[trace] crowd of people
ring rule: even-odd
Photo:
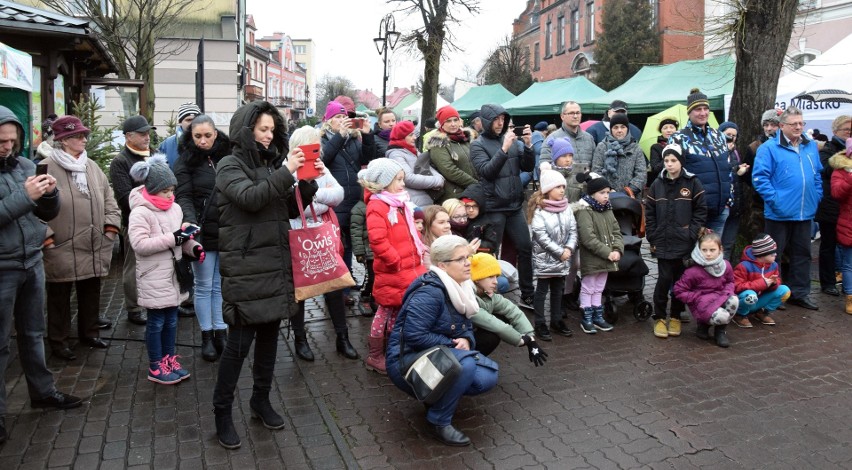
[[[434,130],[421,138],[413,125],[380,108],[375,127],[357,116],[351,99],[329,101],[319,128],[301,127],[288,134],[285,120],[273,105],[262,101],[248,103],[234,112],[227,135],[192,102],[180,106],[178,132],[161,145],[162,157],[149,149],[151,126],[142,115],[123,121],[125,143],[106,174],[85,154],[89,130],[74,116],[52,117],[47,124],[52,144],[39,147],[39,166],[19,155],[24,128],[10,110],[0,106],[0,306],[0,443],[5,439],[5,372],[13,323],[32,406],[66,409],[81,405],[82,399],[57,391],[45,364],[43,311],[47,310],[47,337],[54,356],[70,361],[77,357],[70,339],[72,289],[77,292],[77,337],[82,345],[109,348],[98,332],[112,326],[99,313],[101,280],[109,271],[115,241],[120,237],[125,255],[123,269],[124,308],[129,321],[145,326],[149,381],[172,386],[192,377],[174,350],[179,311],[191,303],[201,332],[200,357],[219,364],[213,400],[217,440],[228,450],[242,445],[232,415],[236,384],[253,343],[251,410],[264,427],[275,430],[285,426],[270,397],[282,320],[292,329],[295,354],[301,360],[314,361],[305,326],[305,302],[296,300],[289,230],[332,223],[340,234],[341,258],[350,272],[354,261],[365,266],[363,283],[321,294],[336,335],[336,352],[351,361],[362,358],[348,336],[347,308],[371,318],[364,364],[413,396],[407,370],[424,352],[444,346],[459,363],[459,373],[425,409],[430,434],[447,445],[467,446],[471,440],[451,423],[461,396],[485,393],[497,384],[499,365],[489,356],[501,342],[525,349],[536,368],[549,358],[538,342],[573,334],[567,311],[576,304],[581,331],[590,335],[614,330],[605,317],[605,292],[610,275],[619,271],[632,231],[617,220],[611,201],[623,196],[643,203],[646,240],[659,269],[653,297],[653,335],[659,338],[680,337],[683,323],[695,320],[697,337],[730,347],[726,326],[776,325],[777,311],[789,303],[812,310],[809,273],[811,226],[816,217],[823,232],[819,278],[823,293],[838,296],[836,271],[842,272],[846,314],[852,307],[852,116],[836,118],[830,141],[819,146],[805,134],[802,112],[795,107],[763,113],[764,133],[742,158],[736,150],[739,127],[730,121],[712,129],[708,98],[695,88],[686,99],[688,122],[666,117],[659,123],[660,136],[646,159],[624,102],[614,101],[602,121],[584,132],[580,104],[569,100],[561,107],[561,126],[515,126],[509,113],[498,104],[483,105],[466,126],[452,105],[437,110]],[[744,203],[761,209],[765,218],[764,230],[740,253],[732,253]],[[308,146],[319,147],[318,159],[305,159]],[[298,178],[303,165],[313,165],[312,177]],[[781,256],[786,253],[790,263],[781,280]],[[501,295],[518,289],[518,304]],[[752,201],[743,200],[746,186],[754,189]],[[299,203],[313,208],[301,219]]]

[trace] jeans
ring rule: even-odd
[[[138,295],[136,281],[136,260],[135,253],[131,245],[128,233],[126,228],[122,229],[123,243],[125,254],[122,275],[122,283],[124,295],[124,307],[129,312],[141,312],[142,308],[138,305],[137,301]]]
[[[608,276],[608,272],[601,272],[597,273],[584,275],[581,282],[580,303],[580,307],[585,308],[595,306],[602,306],[602,294],[604,290]]]
[[[452,348],[451,351],[458,357],[464,355],[468,355],[460,360],[462,370],[456,381],[445,393],[441,398],[429,408],[426,414],[427,421],[435,425],[442,426],[450,425],[455,411],[462,396],[466,395],[471,396],[486,392],[496,385],[499,371],[480,365],[475,355],[469,355],[469,352]]]
[[[739,306],[737,312],[738,315],[746,316],[757,311],[763,307],[768,312],[773,312],[789,297],[790,289],[784,285],[780,285],[774,290],[758,295],[754,290],[747,290],[738,294],[739,302]],[[751,296],[757,297],[756,303],[752,304],[747,304],[745,300]]]
[[[334,329],[337,334],[344,334],[348,333],[348,327],[346,321],[346,313],[343,294],[343,289],[324,294],[325,304],[331,318]],[[303,336],[305,333],[305,302],[298,302],[298,313],[289,320],[294,333]]]
[[[529,231],[529,227],[523,214],[523,210],[519,209],[513,212],[493,212],[486,215],[488,222],[491,223],[498,242],[503,240],[504,231],[514,245],[517,255],[517,265],[521,295],[523,299],[534,294],[533,277],[532,256],[531,252],[532,244]]]
[[[166,355],[174,355],[178,318],[178,306],[159,309],[147,309],[146,343],[150,364],[158,363]]]
[[[679,259],[658,259],[658,277],[653,296],[654,309],[653,318],[665,320],[667,316],[666,309],[669,299],[671,290],[674,284],[683,274],[685,270],[683,260]],[[680,319],[680,315],[684,310],[684,303],[671,295],[671,318]]]
[[[53,374],[46,368],[43,336],[45,328],[44,310],[45,296],[44,288],[45,282],[43,265],[40,260],[35,266],[25,270],[0,270],[0,418],[6,415],[6,373],[10,355],[10,343],[13,326],[17,334],[18,355],[26,380],[30,399],[39,399],[52,395],[55,391]]]
[[[714,217],[708,217],[705,226],[710,229],[721,237],[723,235],[726,222],[729,215],[729,211],[730,209],[726,207],[722,212]]]
[[[835,287],[836,283],[835,273],[836,269],[836,249],[838,245],[837,241],[836,224],[823,221],[820,224],[820,231],[821,235],[819,251],[819,277],[821,288]]]
[[[734,253],[733,250],[738,234],[740,222],[740,215],[733,215],[735,216],[730,216],[726,219],[721,237],[725,259],[729,260],[736,260],[740,258],[740,253]]]
[[[535,291],[533,304],[535,315],[535,326],[546,326],[546,320],[544,312],[545,300],[550,291],[550,322],[555,323],[561,320],[562,314],[561,308],[562,300],[562,294],[565,284],[565,276],[558,276],[560,277],[539,278]]]
[[[842,281],[843,293],[846,295],[852,295],[852,247],[848,246],[838,245],[840,248]]]
[[[219,269],[219,255],[217,251],[207,251],[203,263],[192,262],[194,277],[194,307],[201,331],[228,329],[223,319],[222,308],[221,276]]]
[[[786,249],[789,249],[790,265],[786,272],[782,273],[782,278],[790,288],[794,298],[806,298],[810,293],[810,277],[811,243],[810,235],[811,221],[777,221],[766,219],[765,224],[765,231],[776,241],[779,259]]]
[[[213,396],[213,405],[216,410],[230,412],[233,404],[235,391],[243,363],[249,352],[252,342],[256,339],[252,371],[253,381],[253,398],[267,399],[271,388],[276,358],[280,321],[274,321],[269,323],[243,326],[230,326],[226,345],[220,359],[219,370]]]
[[[80,340],[87,338],[99,338],[99,328],[96,324],[99,315],[101,284],[101,278],[95,277],[89,279],[67,282],[46,282],[48,330],[48,341],[53,350],[67,348],[70,332],[72,315],[71,308],[71,290],[76,288],[77,300],[77,335]]]

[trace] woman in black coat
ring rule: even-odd
[[[217,130],[212,119],[206,115],[198,115],[192,122],[187,132],[184,132],[179,143],[179,156],[174,165],[174,172],[177,179],[176,200],[183,212],[183,228],[192,225],[200,226],[195,239],[204,244],[206,256],[203,263],[198,261],[192,263],[194,275],[194,307],[202,333],[202,358],[207,361],[216,361],[224,349],[227,330],[222,314],[221,277],[219,271],[219,252],[218,245],[219,219],[215,188],[216,168],[220,161],[230,153],[230,141],[227,136]]]

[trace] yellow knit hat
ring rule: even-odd
[[[492,255],[485,253],[476,253],[471,259],[471,280],[476,281],[493,276],[498,276],[502,273],[501,268],[497,260]]]

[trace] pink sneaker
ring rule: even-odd
[[[171,385],[179,383],[181,380],[180,376],[172,371],[167,359],[163,358],[159,363],[156,363],[156,368],[153,369],[149,367],[148,376],[148,380],[157,383],[167,385]]]
[[[179,355],[166,355],[162,360],[167,360],[170,368],[172,372],[178,375],[181,381],[190,378],[190,372],[185,369],[183,369],[181,365],[178,361]]]

